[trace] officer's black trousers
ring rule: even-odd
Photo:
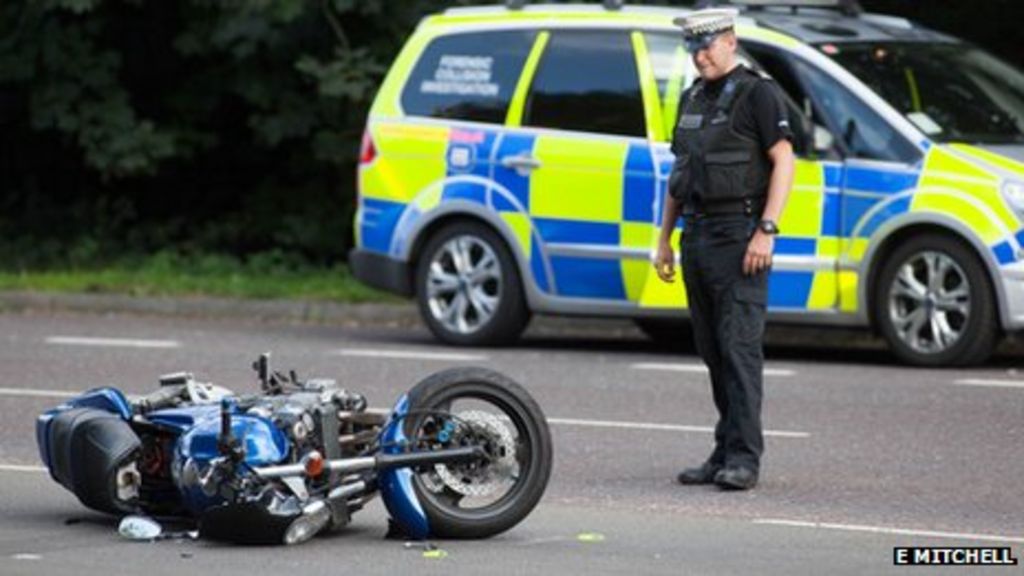
[[[740,466],[758,471],[763,447],[761,416],[763,381],[763,338],[767,292],[767,272],[749,276],[743,274],[742,263],[749,241],[756,227],[756,217],[741,215],[686,217],[681,248],[683,274],[696,346],[710,373],[714,402],[720,416],[715,431],[715,447],[709,460],[717,465]]]

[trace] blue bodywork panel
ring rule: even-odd
[[[180,436],[175,443],[171,472],[176,481],[181,477],[182,468],[189,459],[193,460],[199,469],[206,469],[210,461],[220,456],[218,445],[221,421],[219,404],[209,404],[153,411],[145,415],[146,420]],[[279,464],[287,459],[291,450],[290,440],[272,422],[262,417],[236,412],[232,417],[232,435],[244,441],[245,451],[244,465],[258,467]],[[112,413],[130,422],[133,416],[131,405],[123,393],[115,388],[97,388],[44,413],[37,419],[36,431],[41,460],[52,471],[52,461],[49,451],[52,420],[60,413],[77,408],[91,408]],[[221,503],[223,499],[206,497],[198,487],[181,488],[182,503],[195,514],[210,506]]]
[[[186,463],[191,459],[200,470],[205,470],[212,460],[221,456],[218,445],[221,424],[220,409],[219,405],[204,405],[156,412],[149,415],[152,421],[179,427],[183,432],[177,442],[171,467],[174,478],[179,478]],[[262,467],[281,463],[288,457],[291,447],[288,438],[266,418],[236,412],[232,417],[231,428],[233,437],[243,440],[245,451],[244,464],[250,467]],[[224,502],[219,496],[209,497],[197,486],[184,486],[179,484],[182,501],[186,508],[197,514],[209,507]]]
[[[427,538],[430,532],[428,520],[416,494],[412,482],[412,471],[408,468],[395,468],[379,473],[379,487],[382,499],[391,517],[409,537],[417,539]],[[381,434],[380,441],[384,447],[383,452],[390,454],[396,454],[402,452],[407,440],[403,431],[404,418],[409,412],[409,401],[407,393],[397,401],[389,420],[385,425]]]

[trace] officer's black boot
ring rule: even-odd
[[[677,479],[680,484],[687,485],[693,485],[710,484],[714,482],[716,475],[721,471],[721,466],[708,461],[698,467],[690,468],[685,469],[678,474]]]
[[[713,480],[716,485],[725,490],[748,490],[752,488],[757,484],[758,478],[758,473],[749,468],[738,466],[728,466],[718,471],[715,475]]]

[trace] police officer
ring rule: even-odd
[[[763,445],[761,418],[763,364],[762,341],[769,272],[779,220],[791,186],[794,167],[791,129],[778,85],[737,62],[736,10],[705,9],[675,20],[682,27],[685,44],[701,77],[681,97],[679,118],[671,148],[676,157],[665,201],[655,266],[662,281],[674,281],[674,257],[670,239],[680,214],[685,224],[680,247],[684,281],[697,350],[710,371],[714,403],[719,413],[713,452],[702,465],[681,471],[677,479],[684,484],[715,484],[724,489],[746,490],[757,484]]]

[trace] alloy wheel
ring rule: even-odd
[[[426,278],[426,292],[430,314],[449,331],[460,334],[469,334],[475,332],[488,323],[495,314],[502,296],[503,282],[500,262],[493,248],[479,238],[471,235],[461,235],[450,239],[437,250],[431,260]]]
[[[971,286],[963,269],[955,260],[945,253],[936,251],[923,251],[912,255],[900,265],[889,289],[889,319],[900,340],[916,352],[927,354],[936,354],[947,350],[958,342],[966,329],[971,311]]]

